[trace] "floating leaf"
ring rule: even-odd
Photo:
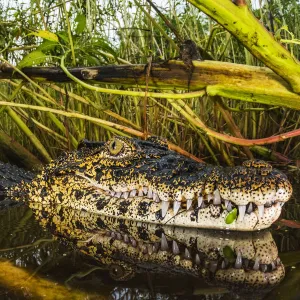
[[[237,210],[235,207],[233,210],[228,213],[225,219],[225,223],[227,224],[231,224],[232,223],[236,220],[237,216]]]
[[[226,258],[229,262],[233,263],[231,262],[235,262],[236,258],[235,254],[233,250],[230,246],[226,246],[223,248],[223,252],[224,258]]]
[[[55,34],[51,32],[43,30],[40,30],[36,32],[32,32],[27,35],[34,35],[42,38],[48,40],[55,42],[56,42],[60,41],[58,40],[58,36]]]
[[[78,14],[75,19],[75,22],[77,22],[77,26],[75,30],[76,33],[79,34],[83,32],[86,26],[86,16],[82,14]]]
[[[19,62],[18,66],[20,69],[26,67],[32,66],[33,65],[37,65],[42,63],[46,60],[47,56],[42,52],[38,50],[35,50],[28,54]]]

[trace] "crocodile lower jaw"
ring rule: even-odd
[[[279,202],[264,208],[264,214],[261,218],[258,208],[253,209],[252,213],[246,213],[243,219],[238,218],[230,224],[226,224],[225,220],[228,214],[227,209],[222,209],[221,205],[210,204],[206,207],[186,210],[181,208],[175,215],[173,209],[168,209],[164,217],[162,217],[161,203],[158,203],[145,197],[136,197],[129,199],[120,199],[106,195],[100,194],[96,199],[88,199],[84,201],[69,201],[66,205],[77,210],[89,211],[100,215],[129,220],[155,224],[160,224],[178,226],[193,228],[200,228],[221,229],[241,231],[253,231],[268,228],[271,224],[277,220],[281,212],[281,205]],[[33,209],[35,204],[31,203]]]

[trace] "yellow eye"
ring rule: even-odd
[[[115,139],[111,141],[109,145],[109,150],[112,155],[116,155],[120,153],[123,148],[123,143],[117,139]]]

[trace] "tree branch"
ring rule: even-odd
[[[255,17],[249,9],[247,5],[236,5],[228,0],[187,0],[192,4],[198,8],[221,25],[233,35],[256,57],[275,72],[287,81],[291,85],[294,92],[300,93],[300,66],[298,62],[282,45],[275,41],[273,37],[259,21]]]
[[[158,93],[148,92],[148,96],[159,98],[175,98],[179,99],[197,97],[200,89],[206,88],[206,94],[213,96],[221,96],[234,99],[263,104],[287,107],[300,110],[300,96],[292,92],[288,84],[279,76],[267,68],[212,61],[193,61],[194,66],[194,70],[189,89],[195,92],[181,94],[170,92]],[[125,87],[144,88],[146,85],[146,65],[117,65],[115,66],[105,66],[67,69],[69,73],[82,81],[86,81],[93,80],[93,82],[127,86]],[[149,89],[162,89],[174,91],[174,89],[183,90],[188,89],[187,83],[187,79],[189,75],[182,61],[173,60],[166,63],[153,63],[150,74],[148,84]],[[31,78],[36,80],[43,79],[56,82],[68,82],[73,81],[59,68],[33,67],[22,69],[22,72]],[[4,65],[0,65],[0,79],[23,78],[12,68]],[[137,96],[144,96],[144,92],[101,88],[97,91],[115,94],[125,94]]]

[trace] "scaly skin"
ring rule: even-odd
[[[188,227],[226,229],[245,231],[257,230],[269,227],[280,216],[282,204],[291,197],[292,187],[285,175],[274,169],[268,163],[261,161],[246,161],[242,166],[231,168],[217,167],[196,162],[169,150],[165,142],[155,137],[150,138],[146,141],[121,137],[116,137],[106,143],[85,144],[79,151],[70,153],[52,162],[29,184],[22,184],[10,189],[8,194],[13,198],[28,202],[31,207],[38,209],[43,205],[71,207],[75,209],[128,220]],[[225,223],[227,215],[235,206],[238,210],[238,218],[230,224]]]
[[[101,263],[115,280],[129,280],[137,273],[148,272],[186,275],[204,279],[209,283],[225,286],[230,289],[240,287],[244,291],[250,289],[266,290],[272,288],[282,280],[285,274],[284,268],[278,256],[278,250],[270,232],[227,232],[159,225],[109,217],[100,216],[96,214],[59,206],[50,206],[46,203],[42,208],[42,215],[40,209],[34,210],[40,223],[58,237],[72,243],[78,249],[83,253],[93,257]]]

